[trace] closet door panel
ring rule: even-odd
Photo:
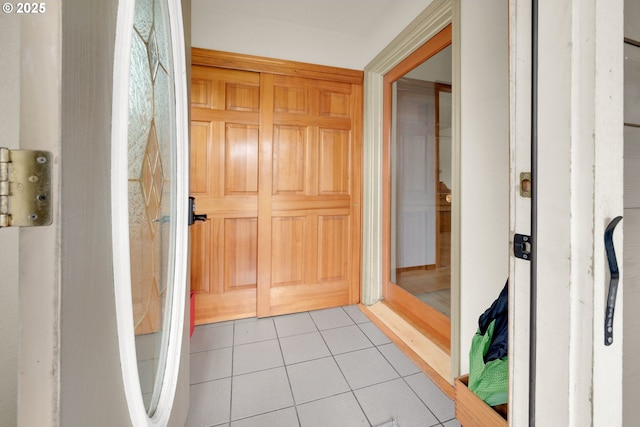
[[[299,285],[305,283],[305,272],[307,264],[305,258],[307,254],[305,236],[305,218],[298,216],[293,216],[289,217],[281,217],[273,218],[272,223],[272,234],[273,238],[272,249],[272,287],[281,286]]]
[[[351,175],[351,139],[349,130],[339,129],[320,129],[319,133],[318,186],[318,193],[323,195],[334,194],[349,194],[349,179]]]
[[[238,71],[227,68],[238,64],[228,54],[218,53],[192,67],[192,88],[191,193],[196,199],[196,213],[208,214],[206,222],[197,222],[191,229],[191,289],[196,292],[195,321],[199,324],[255,316],[269,316],[357,303],[360,295],[360,226],[362,110],[362,81],[354,72],[342,77],[323,67],[314,67],[309,77],[301,77],[299,68],[292,74],[275,72],[271,69],[261,72]],[[260,61],[246,68],[259,70],[265,63]]]
[[[256,315],[258,184],[258,147],[260,135],[259,111],[260,107],[260,75],[256,73],[195,66],[192,69],[193,89],[196,93],[192,107],[191,164],[191,194],[195,197],[197,214],[207,214],[207,222],[194,224],[191,230],[191,289],[196,292],[195,323],[200,324]]]
[[[350,84],[283,76],[273,76],[273,160],[271,212],[272,222],[270,250],[273,258],[266,296],[269,300],[262,310],[258,309],[258,315],[270,315],[350,304],[359,301],[359,239],[354,232],[359,211],[359,177],[354,177],[355,145],[354,128],[358,122],[357,116],[361,111],[360,92]],[[290,262],[283,262],[286,254],[293,254],[292,248],[299,249]],[[293,259],[302,263],[301,267],[293,267]]]
[[[302,126],[289,126],[283,125],[274,127],[273,150],[273,194],[276,195],[289,193],[304,194],[308,177],[305,160],[308,152],[308,144],[307,129]]]

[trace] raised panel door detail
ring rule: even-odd
[[[304,282],[305,253],[305,241],[304,237],[305,233],[305,222],[303,217],[275,217],[272,222],[272,286],[280,286],[285,285],[300,284]]]
[[[200,107],[211,108],[211,101],[210,97],[211,91],[211,85],[210,81],[199,79],[193,79],[191,87],[191,98],[192,106],[196,106]]]
[[[397,233],[404,244],[397,247],[397,268],[402,268],[416,266],[420,266],[435,265],[435,236],[431,234],[426,236],[421,233],[416,233],[416,230],[432,230],[435,225],[435,211],[425,211],[422,209],[417,209],[412,211],[406,210],[399,213]]]
[[[253,72],[221,69],[202,66],[192,66],[192,107],[219,110],[246,111],[257,111],[259,107],[259,95],[260,75]],[[196,97],[194,97],[194,84]]]
[[[242,287],[255,287],[257,282],[256,278],[257,256],[257,218],[238,218],[224,220],[224,276],[225,290],[230,290]]]
[[[308,89],[304,87],[274,86],[274,111],[283,113],[306,114],[309,112],[309,104],[308,100],[309,98]]]
[[[225,131],[225,194],[257,194],[258,188],[258,145],[259,131],[257,126],[253,126],[236,124],[227,124]]]
[[[307,133],[305,127],[293,126],[281,126],[274,126],[273,157],[273,194],[293,192],[304,192],[305,186],[305,162],[307,147]]]
[[[210,290],[211,246],[207,243],[211,241],[211,221],[205,221],[196,223],[190,227],[190,251],[191,267],[190,271],[191,281],[191,290],[198,293],[204,292],[208,293]]]
[[[210,130],[209,123],[192,121],[191,126],[190,161],[190,190],[192,194],[199,193],[206,193],[209,191],[208,184],[209,180],[208,155],[208,150]]]
[[[319,158],[318,176],[319,178],[319,194],[347,194],[349,190],[350,162],[350,132],[346,130],[334,129],[320,129]]]
[[[340,215],[329,215],[318,217],[318,254],[319,258],[318,273],[318,278],[320,282],[334,281],[343,281],[348,279],[349,225],[349,217]]]
[[[398,186],[404,190],[398,197],[405,196],[409,200],[419,195],[420,199],[433,198],[435,185],[433,175],[434,174],[433,167],[435,164],[433,157],[433,148],[429,147],[426,136],[422,135],[403,135],[399,137],[398,146],[401,147],[398,160],[398,174],[399,182]]]
[[[320,93],[320,106],[319,110],[321,115],[332,117],[349,117],[350,113],[350,97],[348,93],[341,93],[322,91]]]
[[[246,111],[255,112],[259,111],[260,99],[258,86],[252,86],[233,83],[228,83],[226,86],[226,109],[232,111]]]

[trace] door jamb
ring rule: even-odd
[[[452,32],[453,58],[452,126],[454,130],[452,140],[452,191],[458,191],[460,184],[460,149],[459,133],[455,131],[460,122],[459,111],[460,100],[459,92],[455,89],[460,78],[459,41],[459,5],[451,0],[434,0],[423,12],[365,67],[364,87],[365,91],[364,116],[363,187],[363,241],[362,264],[362,304],[371,305],[381,300],[383,277],[382,262],[383,258],[382,203],[383,184],[381,175],[383,159],[382,147],[383,133],[383,76],[392,69],[405,58],[449,24],[454,23]],[[459,358],[460,348],[459,325],[460,298],[459,291],[460,272],[459,265],[452,265],[451,274],[451,373],[454,378],[459,374]],[[452,205],[452,235],[459,234],[460,208]],[[460,242],[451,240],[452,260],[460,257]]]

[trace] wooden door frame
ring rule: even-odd
[[[383,155],[382,162],[383,186],[382,190],[383,194],[382,230],[383,248],[382,266],[383,270],[383,294],[386,303],[446,351],[450,352],[451,332],[451,325],[450,318],[428,305],[420,301],[413,295],[392,282],[389,272],[391,271],[391,200],[391,136],[392,118],[393,84],[426,60],[434,56],[452,43],[452,26],[449,24],[385,74],[383,78]]]
[[[452,94],[452,85],[449,84],[435,83],[435,130],[435,159],[436,163],[435,172],[435,179],[436,191],[435,195],[436,203],[436,268],[441,267],[442,263],[440,246],[441,242],[441,228],[442,226],[440,213],[443,205],[439,193],[441,180],[440,179],[440,93],[444,92]],[[452,260],[450,256],[448,260]]]
[[[365,68],[365,84],[364,137],[363,250],[362,303],[371,306],[382,299],[383,271],[382,194],[383,182],[382,178],[383,100],[384,75],[404,59],[452,22],[459,22],[459,4],[451,0],[435,0],[378,55]],[[451,377],[458,377],[460,370],[460,291],[459,287],[460,275],[459,266],[452,265],[451,316]],[[454,130],[459,122],[460,93],[454,89],[460,78],[459,45],[459,26],[454,24],[452,30],[453,52],[453,83],[452,104],[454,108],[453,123]],[[452,139],[453,160],[452,169],[452,191],[460,186],[459,173],[460,168],[459,147],[459,137],[456,132]],[[452,235],[454,226],[459,229],[460,207],[455,203],[452,207]],[[452,240],[452,260],[459,256],[461,242]]]
[[[293,76],[355,84],[363,84],[363,71],[355,70],[277,59],[199,48],[193,47],[191,51],[191,61],[192,65],[206,66],[244,71],[261,72],[279,75]]]

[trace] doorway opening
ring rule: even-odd
[[[452,262],[451,251],[451,207],[456,195],[452,193],[452,68],[451,25],[448,25],[384,76],[384,115],[383,168],[384,172],[383,221],[384,250],[383,265],[383,295],[387,304],[409,321],[446,352],[450,352],[451,332],[451,266]]]
[[[361,227],[360,223],[362,127],[362,72],[246,55],[193,48],[192,54],[191,155],[191,194],[196,200],[198,212],[208,216],[191,228],[191,289],[195,294],[195,325],[249,317],[264,317],[359,303]]]

